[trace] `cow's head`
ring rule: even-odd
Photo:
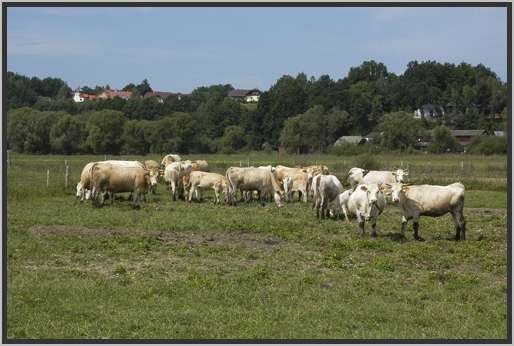
[[[405,181],[405,177],[408,176],[408,170],[398,169],[392,172],[392,173],[395,178],[396,182],[400,183],[404,183]]]
[[[347,181],[351,184],[352,184],[351,181],[358,183],[360,183],[362,182],[364,177],[369,171],[361,168],[354,167],[349,170],[347,177]]]
[[[79,198],[82,196],[83,188],[83,186],[81,182],[78,182],[76,188],[76,197]]]
[[[391,195],[392,202],[396,203],[400,201],[400,196],[408,190],[408,185],[401,183],[393,183],[391,184],[386,184],[386,188],[390,191]]]
[[[157,171],[152,170],[148,170],[148,175],[149,179],[148,180],[148,184],[151,186],[156,186],[158,182],[158,178],[159,174]]]
[[[361,212],[361,216],[368,222],[371,218],[371,212],[374,207],[378,207],[379,198],[383,198],[382,194],[384,189],[383,189],[382,185],[372,184],[361,184],[358,188],[365,197],[365,200],[363,204],[363,209]]]

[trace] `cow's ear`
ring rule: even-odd
[[[397,172],[392,172],[392,175],[397,176]]]
[[[368,190],[366,186],[364,185],[362,185],[360,186],[361,190],[366,191]]]
[[[369,173],[369,170],[363,170],[363,176]]]

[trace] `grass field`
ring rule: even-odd
[[[31,338],[279,338],[338,338],[353,339],[398,338],[505,339],[507,335],[507,208],[506,156],[486,157],[463,155],[378,156],[382,168],[409,166],[411,181],[441,183],[461,181],[466,185],[465,213],[468,241],[461,242],[448,240],[453,234],[453,222],[449,215],[438,219],[421,218],[420,233],[427,241],[413,241],[410,225],[406,238],[399,236],[400,217],[398,208],[390,204],[377,223],[379,238],[358,237],[358,224],[332,220],[318,221],[309,204],[291,203],[280,209],[270,203],[263,207],[256,203],[229,206],[212,204],[209,193],[203,203],[172,202],[164,186],[144,204],[141,210],[132,210],[128,200],[98,209],[75,202],[73,190],[83,164],[104,156],[40,156],[14,155],[8,172],[7,211],[8,240],[7,245],[7,337],[16,339]],[[355,159],[327,155],[281,156],[255,153],[250,155],[191,155],[187,158],[206,158],[214,171],[221,172],[231,165],[281,163],[286,165],[324,163],[342,179]],[[71,187],[64,189],[64,159],[71,165]],[[50,169],[50,186],[46,187],[46,169]]]

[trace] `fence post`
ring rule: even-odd
[[[66,164],[65,169],[65,188],[68,188],[69,184],[69,165]]]
[[[10,158],[10,150],[7,150],[7,166],[9,169],[11,165]]]
[[[247,167],[251,166],[249,164],[249,157],[247,157]]]
[[[47,177],[46,184],[47,188],[49,187],[50,171],[51,170],[47,169]]]
[[[242,161],[240,159],[240,167],[242,167]]]
[[[461,170],[464,170],[464,163],[462,159],[461,162]]]
[[[403,159],[401,162],[401,168],[403,168]]]

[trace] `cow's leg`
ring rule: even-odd
[[[358,220],[358,221],[360,232],[361,239],[363,236],[364,238],[365,232],[364,226],[365,224],[364,219],[362,219],[359,215]]]
[[[421,241],[425,240],[423,238],[419,236],[418,232],[419,226],[419,218],[414,218],[413,222],[414,238],[416,240]]]
[[[404,236],[405,234],[405,229],[408,221],[406,217],[402,215],[401,226],[401,235]]]
[[[343,204],[343,207],[342,207],[344,215],[346,222],[350,222],[350,219],[349,221],[347,210],[345,206]]]
[[[458,211],[452,213],[453,219],[454,219],[456,235],[455,233],[455,240],[459,241],[460,239],[465,240],[465,222],[462,211],[458,209]]]
[[[377,237],[376,227],[376,223],[377,221],[378,220],[374,219],[372,221],[371,228],[372,226],[371,235],[373,237]]]
[[[189,192],[188,201],[189,202],[191,202],[193,194],[195,191],[195,187],[192,185],[190,188]]]

